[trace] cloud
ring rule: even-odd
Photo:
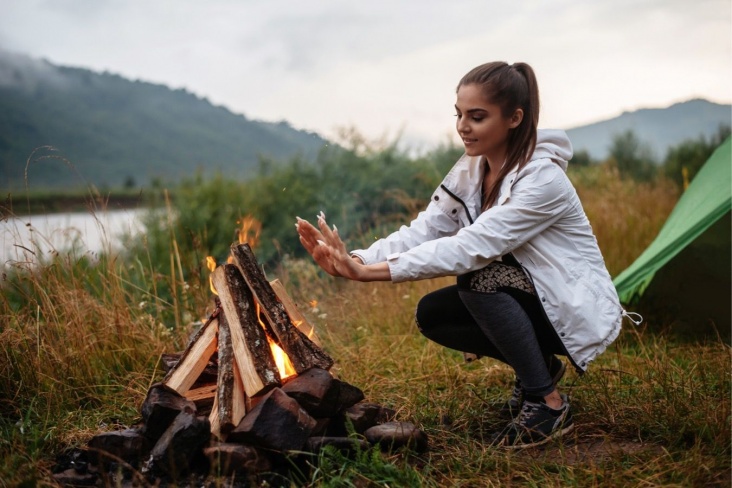
[[[22,88],[28,90],[33,90],[40,84],[53,84],[60,85],[65,83],[65,78],[59,73],[57,68],[45,61],[32,58],[26,55],[11,52],[0,49],[0,87],[5,87]]]
[[[413,141],[440,141],[452,128],[453,87],[463,73],[479,63],[497,59],[529,62],[536,69],[542,93],[542,121],[549,126],[568,127],[612,116],[640,106],[659,106],[695,96],[730,101],[732,47],[729,42],[732,20],[728,0],[624,0],[585,2],[578,0],[537,1],[444,0],[347,2],[328,0],[262,2],[230,0],[158,0],[154,2],[71,0],[29,0],[7,3],[0,19],[0,38],[6,48],[50,59],[55,63],[87,67],[187,89],[248,116],[270,120],[288,119],[293,126],[332,134],[337,126],[354,125],[371,137],[404,130],[404,138]]]

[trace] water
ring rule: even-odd
[[[37,215],[15,218],[0,222],[0,268],[19,262],[36,262],[40,256],[47,258],[54,252],[62,252],[73,248],[78,255],[87,253],[93,256],[101,251],[119,251],[123,245],[122,235],[135,235],[145,230],[140,219],[146,209],[132,209],[128,210],[99,211],[95,213],[85,212]]]

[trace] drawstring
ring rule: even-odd
[[[622,310],[622,315],[623,317],[627,317],[633,324],[637,326],[641,324],[643,322],[643,318],[640,314],[633,312],[627,312],[626,310]],[[638,317],[635,320],[634,317]]]

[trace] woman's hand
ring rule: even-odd
[[[358,281],[387,281],[391,279],[388,267],[385,262],[367,266],[363,264],[360,258],[350,256],[335,226],[331,229],[327,224],[322,211],[318,217],[318,228],[298,217],[296,225],[302,244],[320,267],[333,276],[341,277]]]
[[[320,245],[319,242],[324,242],[325,238],[321,232],[306,220],[296,217],[297,221],[295,225],[302,245],[313,258],[316,263],[329,274],[337,277],[341,276],[333,265],[331,258],[326,248]],[[318,220],[321,220],[319,215]]]

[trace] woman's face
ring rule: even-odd
[[[464,143],[466,154],[470,156],[486,156],[490,162],[495,158],[504,158],[510,129],[517,127],[521,121],[523,113],[520,108],[510,117],[506,118],[502,114],[499,106],[488,102],[479,86],[475,84],[468,84],[459,87],[455,106],[457,119],[456,124],[457,131]]]

